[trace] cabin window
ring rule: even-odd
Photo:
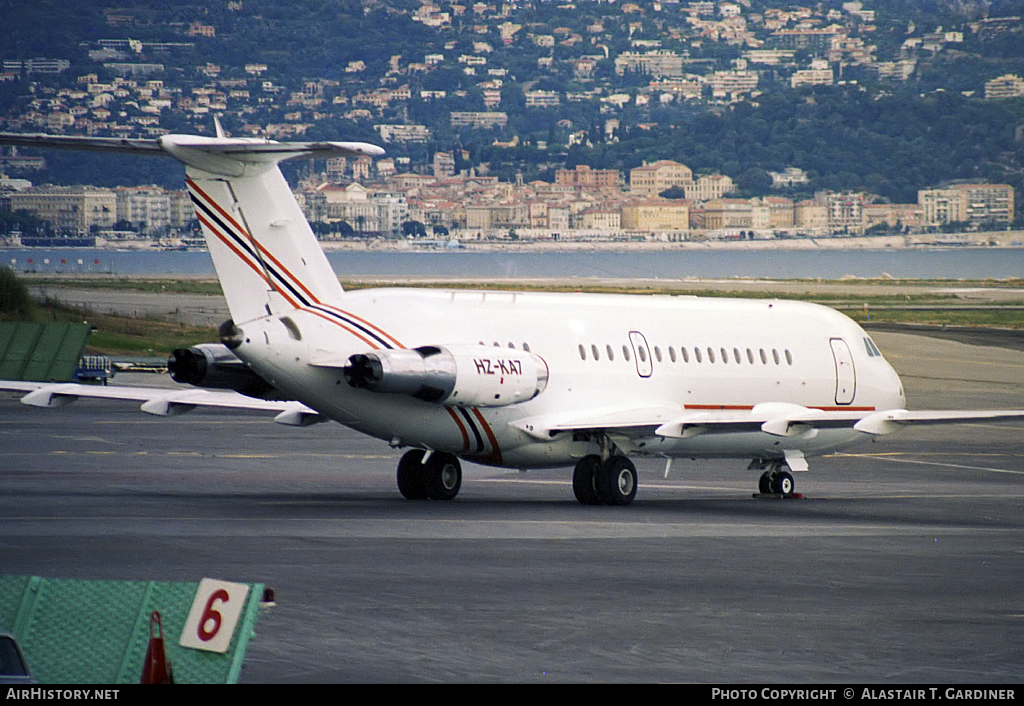
[[[786,349],[784,353],[787,363],[790,367],[793,363],[793,358],[791,353],[790,350]]]
[[[733,352],[735,363],[739,364],[743,361],[742,360],[740,352],[738,348],[733,348]]]
[[[683,361],[685,363],[689,363],[689,356],[688,351],[685,347],[681,347],[680,351],[682,355]]]
[[[671,362],[675,363],[677,359],[676,357],[676,353],[673,347],[671,345],[668,349],[669,355]]]
[[[528,343],[524,342],[522,345],[522,349],[527,352],[530,352],[530,348]]]
[[[724,347],[720,349],[720,350],[722,358],[722,363],[727,364],[729,360],[729,358],[727,350]]]
[[[595,343],[591,345],[591,350],[593,357],[595,361],[599,360],[599,353],[598,348]]]
[[[609,360],[612,361],[614,360],[614,354],[612,346],[609,344],[610,345],[606,345],[606,352]]]
[[[647,362],[647,356],[646,349],[642,346],[638,346],[637,350],[637,354],[641,362]]]
[[[780,357],[778,352],[777,349],[773,349],[772,352],[773,359],[776,365],[780,364]]]
[[[748,361],[750,364],[754,364],[754,356],[752,350],[749,348],[747,348],[746,351]]]
[[[707,348],[708,359],[711,364],[715,363],[715,355],[713,349],[710,347]]]
[[[581,360],[586,360],[586,350],[583,344],[579,344],[578,349]]]
[[[702,357],[700,349],[696,346],[694,350],[695,352],[695,356],[697,364],[702,362]]]
[[[660,348],[661,347],[655,346],[654,349],[655,358],[659,363],[662,362],[662,354]]]
[[[768,361],[766,353],[764,349],[762,348],[759,352],[760,358],[762,362],[762,364],[767,364]]]
[[[627,362],[631,360],[630,352],[628,346],[624,344],[623,343],[622,349],[624,358]]]

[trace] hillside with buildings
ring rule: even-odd
[[[97,2],[65,8],[45,2],[8,2],[10,22],[0,29],[0,130],[151,138],[167,132],[210,132],[216,114],[231,134],[287,139],[360,139],[385,145],[387,158],[293,164],[287,175],[321,238],[454,234],[467,239],[735,239],[1004,229],[1021,220],[1015,194],[1024,184],[1024,9],[1013,2],[762,2],[553,2],[299,1],[283,6],[264,0],[234,0],[207,5]],[[181,168],[154,160],[81,160],[6,150],[0,157],[0,231],[12,237],[59,233],[187,237],[194,224],[179,185]]]

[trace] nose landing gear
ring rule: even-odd
[[[795,496],[795,482],[794,478],[783,461],[772,461],[767,469],[762,474],[759,479],[758,488],[760,495],[776,495],[785,498],[791,498]]]

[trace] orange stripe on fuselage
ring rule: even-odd
[[[379,345],[361,334],[355,330],[351,328],[323,313],[311,308],[302,308],[301,310],[308,312],[336,325],[352,335],[358,338],[375,350],[381,349]]]
[[[501,452],[494,434],[490,426],[481,413],[478,408],[475,407],[470,409],[483,427],[484,430],[492,447],[493,451],[492,457],[500,464],[502,460]]]
[[[296,276],[268,250],[214,201],[197,186],[195,186],[196,191],[200,194],[226,219],[252,242],[259,252],[264,255],[306,295],[312,302],[351,317],[372,328],[400,348],[404,348],[400,342],[372,323],[362,318],[335,306],[324,303],[311,291],[305,286],[301,279]]]
[[[398,348],[405,348],[405,346],[392,336],[374,324],[362,318],[347,311],[330,304],[318,302],[319,305],[332,310],[356,320],[371,328],[385,338],[389,340]]]
[[[470,440],[468,432],[455,410],[450,407],[446,406],[443,408],[446,410],[458,427],[463,439],[463,447],[462,451],[465,452],[469,450],[470,446]]]
[[[186,181],[202,199],[254,246],[258,252],[269,260],[298,288],[315,304],[349,317],[369,327],[399,348],[405,348],[398,340],[374,324],[358,316],[332,305],[323,303],[318,297],[305,286],[301,279],[294,276],[283,263],[282,263],[244,228],[222,207],[192,180],[187,178]],[[268,286],[283,296],[293,308],[302,308],[301,304],[297,303],[286,293],[269,281],[262,269],[257,267],[232,243],[197,212],[197,217],[233,252],[255,271]],[[337,325],[377,350],[381,347],[335,319],[309,309],[305,309]]]

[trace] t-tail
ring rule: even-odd
[[[296,157],[323,158],[346,156],[381,156],[384,150],[371,144],[354,142],[304,142],[282,143],[260,138],[227,138],[217,122],[217,136],[166,135],[154,140],[137,140],[0,133],[0,144],[28,147],[55,148],[170,156],[185,164],[187,188],[213,260],[233,320],[240,324],[260,317],[332,301],[344,293],[278,166],[279,162]]]

